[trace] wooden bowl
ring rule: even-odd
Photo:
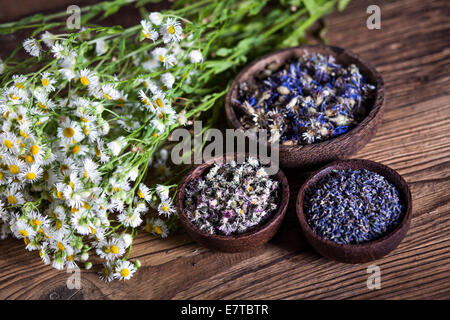
[[[291,59],[299,58],[306,52],[335,56],[337,63],[347,66],[354,63],[370,83],[376,86],[376,94],[372,104],[368,106],[370,110],[369,114],[356,126],[346,133],[325,141],[308,145],[299,145],[289,146],[280,144],[280,167],[312,167],[338,160],[347,158],[365,146],[375,134],[381,123],[383,113],[384,91],[384,86],[382,78],[376,69],[352,52],[337,47],[321,45],[302,45],[302,46],[285,49],[271,53],[252,63],[242,70],[234,80],[226,97],[225,104],[226,114],[229,125],[236,129],[244,129],[236,113],[239,83],[246,82],[250,83],[255,81],[255,76],[268,65],[272,63],[282,64]]]
[[[312,174],[303,185],[299,191],[296,206],[297,214],[301,228],[307,240],[313,248],[322,255],[338,261],[349,263],[363,263],[381,258],[395,249],[406,235],[409,227],[412,215],[412,202],[411,193],[407,183],[396,171],[386,166],[379,163],[367,160],[357,159],[351,159],[334,162],[320,169]],[[304,213],[304,199],[306,191],[313,186],[322,178],[326,176],[333,170],[344,170],[346,169],[365,169],[379,174],[384,177],[398,189],[402,200],[405,207],[402,220],[398,226],[388,234],[376,240],[369,242],[360,244],[348,245],[339,244],[321,237],[315,233],[306,220]]]
[[[274,177],[281,183],[281,192],[279,198],[279,210],[263,224],[248,232],[238,235],[232,235],[228,236],[207,234],[200,231],[189,219],[186,215],[184,210],[185,188],[189,182],[207,173],[208,169],[212,167],[214,163],[222,162],[223,160],[232,158],[236,159],[236,154],[233,155],[226,155],[222,157],[217,157],[197,166],[184,178],[179,190],[177,201],[177,206],[181,223],[184,227],[190,236],[200,244],[210,249],[225,252],[237,252],[246,251],[262,245],[269,241],[277,232],[281,224],[286,212],[289,200],[289,184],[284,174],[280,169]]]

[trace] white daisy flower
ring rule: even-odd
[[[109,261],[105,263],[104,263],[101,271],[99,274],[101,279],[106,282],[112,282],[110,281],[114,280],[114,271],[112,267],[110,262]]]
[[[120,280],[129,280],[133,275],[136,270],[133,264],[132,264],[128,261],[124,261],[120,260],[116,262],[115,267],[115,275],[114,273],[115,278],[119,279]]]
[[[161,75],[161,81],[166,88],[172,88],[175,81],[175,80],[174,76],[170,73],[169,72]]]
[[[162,25],[160,31],[162,35],[164,44],[165,43],[174,42],[179,42],[182,38],[182,28],[180,23],[175,19],[171,18],[167,18],[166,22]]]
[[[101,56],[102,55],[108,50],[108,45],[105,41],[104,39],[100,39],[96,41],[95,40],[96,48],[96,52],[97,56]]]
[[[96,184],[100,181],[100,174],[98,170],[98,166],[92,159],[86,158],[83,162],[84,169],[84,173],[83,174],[84,178],[90,180]]]
[[[169,199],[169,187],[162,185],[158,185],[160,184],[156,185],[156,192],[158,196],[161,200],[164,200]]]
[[[117,90],[111,85],[107,84],[108,85],[104,85],[101,87],[104,97],[108,100],[118,100],[120,97],[120,92]]]
[[[119,138],[107,144],[108,147],[114,156],[118,156],[122,150],[126,143],[124,136]]]
[[[162,63],[165,68],[169,68],[173,66],[177,63],[175,56],[169,53],[167,49],[162,47],[157,47],[159,48],[155,48],[152,52],[152,55],[161,63]]]
[[[21,174],[20,172],[19,178],[20,180],[29,183],[34,183],[42,178],[43,170],[39,165],[35,164],[31,165],[33,166],[26,168]]]
[[[155,41],[157,40],[159,35],[157,31],[153,29],[153,28],[152,24],[148,21],[147,20],[143,20],[141,21],[142,31],[142,36],[146,39],[152,39],[150,40]]]
[[[20,239],[25,238],[31,239],[34,238],[37,232],[31,227],[28,223],[21,219],[18,219],[11,227],[11,229],[15,237]]]
[[[54,35],[48,31],[46,31],[42,34],[41,34],[40,38],[45,44],[48,48],[52,48],[53,46],[54,40],[56,39]]]
[[[80,71],[78,76],[80,80],[80,81],[85,87],[90,86],[88,87],[93,87],[97,86],[99,82],[99,78],[93,72],[86,68]]]
[[[163,21],[163,17],[161,13],[157,12],[153,12],[149,14],[149,18],[151,22],[155,25],[161,25],[162,21]]]
[[[98,242],[96,246],[96,253],[103,259],[108,260],[112,260],[120,258],[125,252],[125,249],[123,243],[117,239],[112,238],[112,239],[107,240]]]
[[[158,207],[158,211],[159,215],[164,215],[162,216],[168,217],[172,215],[172,214],[176,212],[172,204],[172,200],[168,198],[166,199],[162,199],[160,204]]]
[[[194,63],[199,63],[203,61],[203,57],[201,51],[199,50],[193,50],[189,52],[189,56],[190,62],[196,64]]]
[[[131,210],[127,212],[124,212],[118,215],[117,220],[122,223],[125,227],[130,227],[135,228],[142,224],[142,220],[139,212],[135,210]]]
[[[44,88],[47,92],[51,92],[55,90],[54,84],[56,83],[55,79],[52,78],[52,74],[48,72],[43,72],[41,78],[41,83]]]
[[[87,235],[91,233],[92,231],[91,222],[90,224],[89,216],[87,211],[83,209],[80,209],[72,214],[70,221],[71,221],[71,225],[76,231],[77,232],[82,235]]]
[[[148,202],[152,201],[151,200],[151,197],[150,190],[145,184],[141,183],[140,183],[138,188],[137,193],[136,193],[139,198],[144,200]]]
[[[168,236],[169,232],[169,230],[167,226],[163,220],[158,218],[157,218],[153,220],[153,228],[152,233],[163,238],[165,238]]]
[[[57,130],[57,135],[60,139],[62,141],[60,141],[62,145],[70,144],[74,144],[80,141],[84,138],[82,131],[78,123],[74,121],[72,121],[68,118],[66,118],[66,120],[62,123],[60,125]]]
[[[145,107],[149,112],[154,113],[155,113],[156,110],[150,98],[145,94],[143,90],[140,90],[138,94],[141,101],[145,106]]]
[[[26,51],[32,56],[37,57],[39,57],[41,52],[41,47],[38,41],[32,37],[27,39],[23,42],[23,46]]]

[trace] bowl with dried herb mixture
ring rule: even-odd
[[[228,122],[236,129],[266,131],[270,142],[279,141],[280,165],[284,167],[311,167],[346,158],[360,149],[372,138],[380,124],[383,112],[384,92],[383,80],[375,68],[352,52],[337,47],[321,45],[305,45],[299,47],[284,49],[265,56],[246,67],[234,80],[227,95],[225,105]]]
[[[412,205],[411,194],[407,183],[395,170],[376,162],[359,159],[349,159],[335,162],[324,167],[311,175],[300,189],[297,200],[297,215],[305,237],[315,250],[323,255],[339,261],[351,263],[362,263],[378,259],[395,249],[407,233],[412,215]]]
[[[284,173],[280,170],[274,175],[268,175],[264,167],[257,158],[249,156],[244,157],[242,162],[235,154],[215,158],[195,167],[185,178],[179,188],[177,203],[181,222],[192,238],[202,245],[211,249],[226,252],[236,252],[249,250],[268,242],[275,234],[279,228],[286,212],[289,199],[289,186]]]

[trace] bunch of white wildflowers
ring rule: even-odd
[[[108,50],[103,39],[97,40],[84,52],[74,47],[62,36],[44,33],[39,40],[31,38],[24,41],[23,47],[33,57],[53,56],[49,63],[38,72],[25,75],[14,75],[0,97],[1,126],[0,149],[1,220],[15,237],[24,239],[27,250],[38,250],[43,262],[59,269],[70,268],[80,261],[90,268],[89,254],[94,253],[106,261],[101,276],[107,281],[114,279],[130,279],[140,263],[131,263],[124,258],[138,227],[145,222],[143,229],[158,236],[167,237],[169,230],[162,218],[144,218],[151,205],[163,219],[176,214],[168,186],[159,185],[151,189],[143,182],[142,168],[146,168],[152,159],[139,146],[138,130],[145,131],[149,137],[156,138],[177,121],[177,113],[172,106],[173,97],[168,93],[181,77],[168,70],[173,67],[202,61],[197,51],[185,51],[191,46],[178,20],[158,13],[151,13],[148,20],[142,20],[141,40],[160,41],[147,54],[133,57],[135,66],[157,76],[145,76],[145,73],[131,79],[97,72],[94,64],[89,68],[89,61],[97,59]],[[166,170],[167,153],[155,164]],[[122,83],[130,81],[132,85],[123,90]]]

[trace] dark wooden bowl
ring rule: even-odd
[[[325,141],[309,145],[303,145],[287,146],[280,143],[280,167],[312,167],[328,163],[337,160],[347,158],[365,146],[375,134],[381,123],[383,113],[384,91],[384,86],[382,78],[375,68],[355,54],[349,51],[337,47],[321,45],[302,45],[302,46],[285,49],[271,53],[252,63],[242,70],[234,80],[226,97],[225,104],[226,114],[229,125],[236,129],[244,129],[237,115],[235,110],[238,93],[239,84],[243,82],[251,83],[255,81],[255,76],[268,65],[272,63],[282,64],[291,59],[301,57],[306,51],[311,53],[315,52],[334,56],[339,64],[346,66],[354,63],[368,80],[368,82],[376,86],[376,94],[372,104],[367,106],[370,110],[369,114],[356,126],[344,134]]]
[[[395,249],[406,235],[409,227],[412,215],[412,201],[410,189],[406,181],[394,170],[382,164],[368,160],[358,159],[345,160],[337,161],[326,166],[313,173],[305,182],[299,191],[296,206],[297,214],[301,228],[307,240],[313,248],[322,255],[342,262],[351,263],[364,263],[370,261],[376,260],[386,255]],[[306,191],[327,175],[333,170],[344,170],[346,169],[365,169],[379,174],[384,177],[398,189],[405,208],[402,220],[398,226],[388,234],[376,240],[369,242],[360,244],[348,245],[338,244],[330,240],[324,239],[315,233],[306,220],[304,213],[304,199]]]
[[[215,158],[197,166],[184,178],[180,186],[177,201],[177,206],[181,223],[184,227],[190,236],[200,244],[210,249],[225,252],[237,252],[246,251],[262,245],[269,241],[277,232],[281,224],[286,212],[289,200],[289,184],[284,174],[280,169],[274,177],[281,183],[281,192],[279,198],[279,210],[263,224],[248,232],[243,234],[226,236],[220,235],[212,235],[201,232],[188,218],[184,211],[185,188],[190,181],[207,173],[207,170],[216,162],[222,161],[226,158],[228,159],[232,158],[236,159],[236,154]]]

